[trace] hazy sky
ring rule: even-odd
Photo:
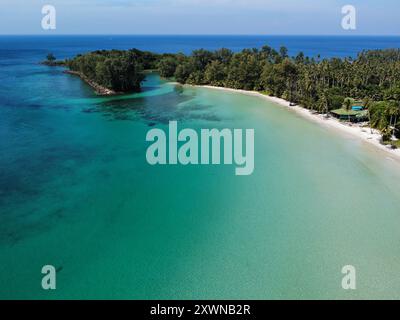
[[[231,0],[0,0],[0,34],[373,34],[396,35],[400,34],[400,0],[394,0]],[[355,6],[357,10],[357,31],[344,31],[341,27],[341,7],[348,4]],[[41,28],[42,6],[46,4],[52,4],[57,9],[57,30],[45,31]]]

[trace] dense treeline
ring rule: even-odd
[[[240,89],[261,91],[274,96],[280,97],[321,113],[328,113],[331,109],[350,108],[348,97],[363,101],[369,112],[370,121],[372,126],[381,130],[387,140],[395,131],[398,137],[400,133],[396,129],[400,123],[400,50],[388,50],[362,51],[356,59],[347,58],[343,59],[335,58],[330,59],[310,58],[301,53],[294,57],[288,57],[288,51],[284,46],[278,51],[266,46],[261,49],[246,49],[239,53],[234,53],[226,48],[213,52],[202,50],[195,50],[191,56],[176,55],[162,58],[159,63],[159,70],[161,75],[167,77],[174,77],[178,82],[196,85],[212,85]]]
[[[177,66],[175,64],[178,59],[178,55],[166,54],[161,55],[135,49],[126,51],[118,50],[99,50],[85,54],[81,54],[70,60],[62,61],[62,63],[68,66],[70,70],[78,73],[95,83],[117,92],[123,92],[140,91],[141,84],[145,77],[144,71],[149,70],[158,70],[161,60],[168,58],[172,59],[174,64],[172,72],[174,73]],[[55,55],[49,54],[45,63],[50,65],[55,63]],[[165,77],[170,76],[162,73],[161,76]]]
[[[248,90],[254,90],[285,99],[317,112],[326,113],[334,109],[351,108],[350,98],[362,100],[369,111],[370,125],[382,131],[385,139],[389,139],[394,134],[400,136],[399,128],[400,122],[400,49],[365,51],[361,52],[356,59],[348,58],[343,59],[337,58],[328,59],[310,58],[301,53],[294,57],[289,57],[287,48],[283,47],[278,51],[268,46],[258,49],[246,49],[241,52],[235,53],[228,49],[221,49],[216,51],[196,50],[189,56],[182,54],[166,54],[160,55],[134,49],[126,51],[98,51],[79,56],[66,62],[70,69],[84,75],[94,82],[118,92],[139,91],[141,83],[145,77],[143,71],[149,69],[157,69],[162,77],[175,79],[182,84],[209,85]]]
[[[96,51],[83,55],[79,55],[73,59],[66,62],[71,71],[78,72],[98,84],[117,92],[139,91],[141,83],[144,79],[143,69],[156,68],[156,63],[157,57],[151,53],[147,52],[143,52],[134,49],[127,51],[120,51],[116,50],[108,51]]]

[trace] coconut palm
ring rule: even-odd
[[[352,106],[352,102],[353,103],[351,98],[346,98],[344,101],[343,105],[345,108],[347,112],[348,110],[349,115],[348,113],[348,119],[350,123],[350,113],[349,113]]]
[[[368,112],[368,116],[369,126],[371,130],[371,135],[373,132],[371,119],[371,115],[370,108],[372,104],[372,100],[368,97],[367,96],[364,100],[364,104],[365,110],[366,108]]]

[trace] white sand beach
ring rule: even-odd
[[[387,153],[387,156],[393,156],[396,160],[400,161],[400,149],[391,149],[390,147],[386,146],[381,143],[381,135],[378,130],[373,129],[355,124],[349,124],[338,120],[332,117],[326,118],[325,115],[317,114],[313,114],[311,111],[300,106],[290,106],[289,102],[280,98],[268,96],[258,92],[211,86],[197,86],[200,87],[224,91],[235,92],[262,98],[275,103],[288,109],[302,116],[323,126],[341,131],[341,132],[349,134],[358,138],[365,142],[370,144],[382,151]]]

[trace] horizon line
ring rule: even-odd
[[[49,37],[50,36],[207,36],[211,37],[225,36],[229,37],[230,36],[234,37],[239,36],[247,36],[251,37],[258,36],[269,36],[273,37],[286,36],[300,37],[304,36],[315,37],[400,37],[400,35],[380,34],[171,34],[133,34],[116,33],[108,34],[80,34],[76,33],[54,34],[37,33],[27,34],[1,34],[0,32],[0,36],[45,36]]]

